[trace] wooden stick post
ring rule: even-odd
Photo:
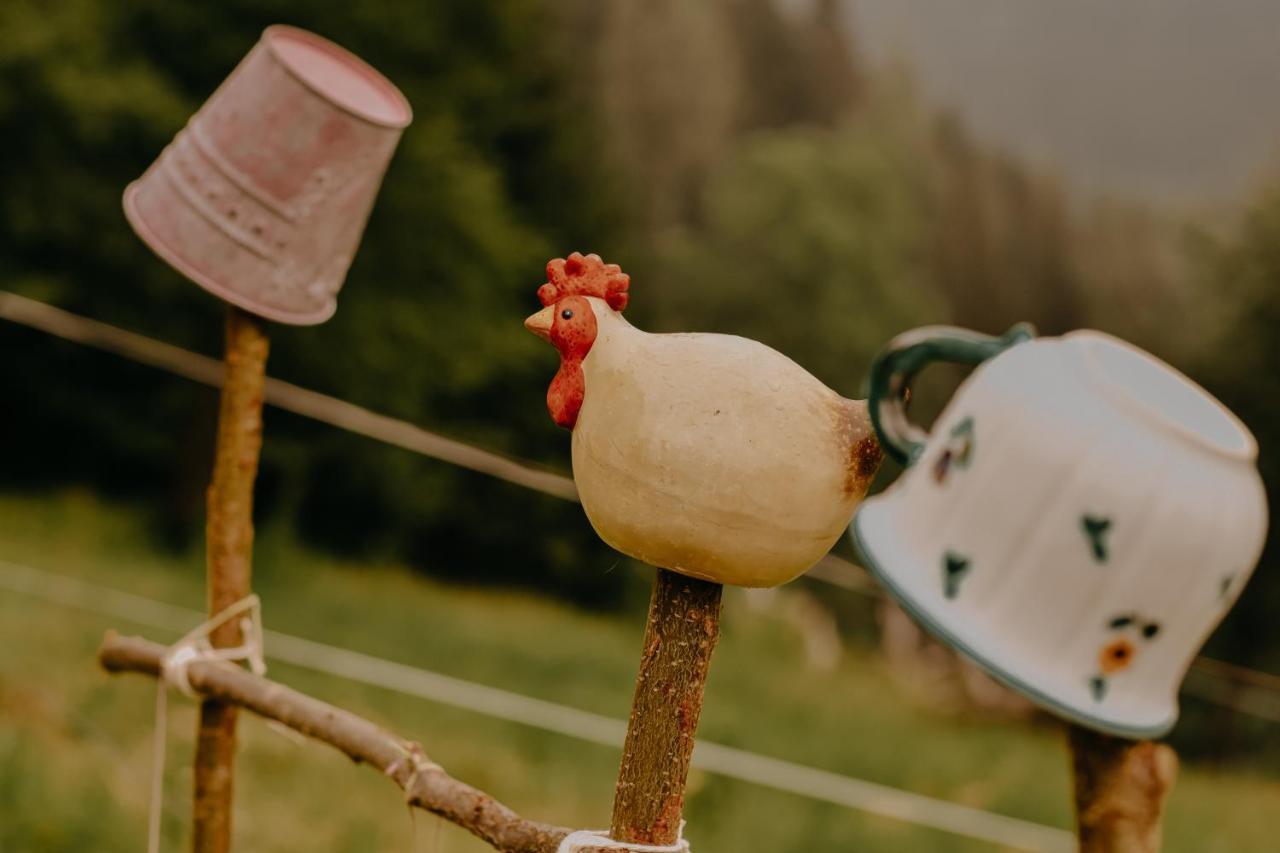
[[[1161,823],[1165,800],[1176,779],[1178,758],[1169,746],[1145,741],[1134,741],[1107,736],[1074,725],[1069,727],[1068,738],[1073,760],[1074,790],[1079,849],[1084,853],[1157,853],[1161,846]]]
[[[253,533],[252,512],[253,492],[262,440],[262,403],[269,342],[261,319],[229,305],[226,323],[225,377],[222,389],[212,481],[207,494],[206,546],[209,611],[213,616],[250,594]],[[198,853],[226,853],[231,847],[233,773],[237,706],[212,698],[201,702],[194,772],[193,849]],[[210,640],[214,647],[234,646],[241,641],[239,625],[231,620],[211,633]]]
[[[673,845],[679,836],[686,784],[711,656],[719,634],[722,586],[659,569],[649,610],[642,655],[615,796],[610,836],[616,841],[655,845]]]

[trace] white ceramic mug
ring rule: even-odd
[[[872,367],[869,406],[884,449],[907,464],[905,472],[885,493],[865,501],[850,526],[856,544],[870,568],[900,603],[927,628],[1007,684],[1061,716],[1098,730],[1131,738],[1165,734],[1177,719],[1177,689],[1196,652],[1233,603],[1257,563],[1267,526],[1265,493],[1255,466],[1256,442],[1245,426],[1212,396],[1168,365],[1121,340],[1092,330],[1035,340],[1029,327],[1019,326],[1000,339],[948,327],[923,328],[897,337]],[[928,434],[907,420],[902,402],[910,379],[922,366],[937,360],[981,364],[961,386]]]

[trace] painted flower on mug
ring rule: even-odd
[[[1121,671],[1127,668],[1133,660],[1136,650],[1130,641],[1122,638],[1114,641],[1104,646],[1099,655],[1099,667],[1104,674],[1110,675]]]
[[[1148,642],[1155,639],[1161,629],[1159,623],[1142,617],[1135,613],[1123,613],[1109,620],[1107,627],[1111,632],[1121,634],[1102,646],[1097,657],[1098,671],[1088,681],[1094,699],[1099,702],[1106,696],[1110,678],[1127,670],[1136,659],[1140,642]]]

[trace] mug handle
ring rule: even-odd
[[[921,327],[898,335],[878,354],[872,365],[869,376],[868,403],[872,424],[884,449],[900,463],[910,465],[921,454],[928,439],[928,433],[908,420],[905,409],[906,397],[910,381],[920,369],[932,362],[939,361],[976,365],[1019,343],[1033,339],[1037,333],[1030,323],[1018,323],[998,338],[958,327],[944,326]]]

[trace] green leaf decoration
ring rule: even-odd
[[[1093,516],[1086,513],[1082,518],[1082,526],[1088,538],[1094,558],[1097,562],[1102,563],[1106,562],[1108,557],[1108,550],[1105,537],[1113,524],[1109,518]]]
[[[1089,681],[1090,688],[1094,699],[1100,702],[1105,696],[1108,684],[1106,678],[1102,676],[1094,676]]]
[[[947,599],[954,599],[958,596],[960,582],[967,573],[970,567],[969,559],[953,551],[948,551],[944,554],[943,563],[943,574],[944,594]]]
[[[974,422],[972,416],[967,416],[955,425],[950,432],[952,447],[953,460],[955,465],[960,468],[967,468],[972,459],[974,444],[973,436],[974,430]]]

